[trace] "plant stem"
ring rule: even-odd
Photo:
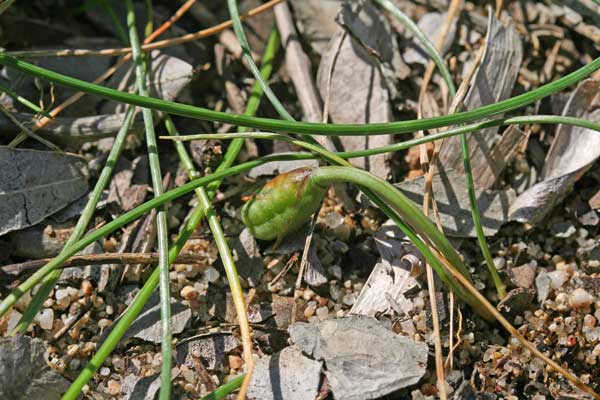
[[[508,99],[471,110],[453,114],[424,119],[386,123],[364,124],[328,124],[284,121],[275,119],[251,117],[223,112],[219,112],[199,107],[153,98],[136,95],[93,84],[48,70],[14,58],[4,53],[0,53],[0,64],[16,69],[30,75],[34,75],[55,83],[105,98],[172,114],[201,119],[280,132],[334,136],[361,136],[404,133],[430,129],[470,122],[493,115],[502,113],[522,107],[562,90],[582,80],[600,68],[600,57],[570,74],[538,88]]]
[[[77,378],[69,389],[70,397],[65,398],[69,400],[76,398],[84,385],[88,382],[96,371],[112,351],[131,324],[136,318],[158,284],[158,268],[156,268],[150,279],[146,283],[138,295],[126,310],[96,354]],[[271,160],[274,161],[286,158],[280,156],[272,157],[262,160],[251,162],[237,168],[223,168],[222,165],[233,165],[242,146],[229,146],[223,159],[222,163],[214,174],[207,178],[202,178],[210,190],[208,194],[211,199],[223,178],[253,168]],[[173,263],[189,237],[201,221],[204,215],[203,207],[199,203],[193,210],[190,217],[179,234],[169,253],[169,264]],[[263,58],[264,63],[260,70],[264,79],[268,79],[272,68],[271,62],[275,56],[279,43],[277,34],[271,34]],[[259,84],[255,83],[252,90],[252,96],[248,102],[245,113],[250,116],[255,113],[259,105],[262,92]],[[173,121],[169,118],[164,121],[168,130],[170,125],[174,128]],[[0,304],[0,316],[2,312],[3,304]],[[19,293],[15,290],[11,295]],[[45,266],[48,270],[51,267]],[[58,261],[57,265],[62,264]]]
[[[80,216],[72,234],[67,241],[61,253],[62,255],[71,246],[81,239],[85,232],[93,216],[102,193],[109,183],[110,178],[119,158],[135,113],[135,107],[129,106],[126,111],[123,123],[115,139],[105,165],[102,170],[90,197]],[[59,279],[62,271],[60,270],[55,270],[44,279],[43,284],[36,293],[14,330],[24,334],[27,329],[41,308],[44,302]]]
[[[402,23],[407,28],[413,33],[425,48],[426,51],[435,63],[448,87],[448,91],[453,98],[457,92],[451,76],[450,72],[447,67],[445,62],[440,55],[433,44],[415,23],[405,14],[390,0],[372,0],[390,13]]]
[[[16,101],[22,104],[32,110],[33,112],[38,113],[48,118],[53,118],[49,113],[30,101],[13,91],[9,88],[1,84],[0,85],[0,91],[5,93]]]
[[[209,197],[206,191],[203,187],[199,187],[195,191],[199,200],[199,204],[203,212],[207,219],[222,261],[226,274],[230,288],[240,328],[241,335],[243,343],[244,357],[249,370],[253,370],[252,346],[250,326],[246,310],[245,299],[233,257],[230,249],[227,243],[222,227],[216,214],[211,205]],[[195,168],[193,162],[187,152],[182,142],[175,142],[175,147],[184,168],[188,174],[189,178],[193,180],[200,176],[199,172]],[[165,115],[167,129],[170,135],[177,136],[178,133],[170,117]]]
[[[211,393],[206,396],[201,398],[201,400],[220,400],[225,399],[228,395],[234,391],[239,388],[244,380],[245,375],[243,374],[236,377],[225,384],[219,387]]]
[[[159,396],[161,400],[169,400],[171,396],[172,343],[170,294],[169,257],[167,215],[163,206],[157,210],[156,218],[157,232],[157,244],[159,255],[160,287],[160,302],[162,335],[161,346],[162,361],[161,368],[161,383]],[[143,58],[143,54],[140,49],[140,43],[137,31],[134,6],[132,0],[127,0],[127,22],[133,59],[135,64],[136,86],[140,96],[145,97],[149,96],[146,78],[147,68]],[[151,109],[143,107],[142,112],[145,128],[151,179],[155,198],[163,194],[162,176],[152,113]]]

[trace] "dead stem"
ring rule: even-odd
[[[110,264],[153,264],[158,262],[158,253],[102,253],[97,254],[73,256],[64,263],[61,268],[80,266]],[[0,267],[0,271],[9,275],[16,276],[36,270],[49,262],[53,258],[47,258],[28,261],[26,262],[7,265]],[[198,264],[206,262],[206,258],[198,255],[187,254],[185,255],[179,255],[174,262],[176,264]]]

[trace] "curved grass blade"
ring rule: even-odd
[[[204,108],[132,94],[90,83],[54,72],[14,58],[0,52],[0,64],[55,83],[105,98],[172,114],[195,118],[272,131],[314,135],[338,136],[396,134],[424,130],[465,123],[520,108],[564,89],[587,77],[600,68],[600,57],[596,58],[592,62],[561,78],[538,88],[508,99],[471,110],[453,114],[418,120],[368,124],[330,124],[284,121],[275,119],[252,117],[215,111]]]

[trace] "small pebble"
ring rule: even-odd
[[[584,318],[584,327],[586,327],[590,328],[594,327],[597,321],[595,317],[593,315],[589,314],[586,314]]]
[[[107,306],[105,311],[107,315],[112,315],[114,312],[114,310],[112,306],[108,305]]]
[[[60,289],[55,292],[55,296],[57,308],[61,310],[65,310],[70,304],[71,300],[69,295],[66,289]]]
[[[100,319],[97,324],[99,328],[103,329],[111,325],[112,323],[112,321],[108,319],[102,318],[104,319]]]
[[[183,298],[189,301],[192,301],[198,298],[199,294],[197,290],[194,287],[190,286],[186,286],[181,289],[180,294]]]
[[[569,298],[569,303],[572,307],[577,308],[581,308],[589,306],[594,301],[594,297],[588,292],[582,288],[578,288],[572,292]]]
[[[347,289],[352,289],[352,281],[350,280],[346,280],[344,283],[344,287]]]
[[[557,289],[561,288],[568,279],[569,278],[567,273],[563,271],[557,270],[556,271],[552,271],[547,274],[550,279],[551,284],[552,288]]]
[[[342,300],[344,304],[348,306],[352,306],[354,303],[356,299],[356,297],[353,292],[348,294],[344,295]]]
[[[503,257],[495,257],[493,260],[494,265],[497,270],[503,270],[506,264],[506,259]]]
[[[122,388],[120,383],[114,380],[109,380],[107,386],[107,390],[110,395],[115,396],[121,393]]]
[[[329,302],[329,299],[325,297],[320,297],[320,295],[317,299],[317,303],[319,307],[327,306]]]
[[[326,307],[328,306],[321,306],[323,307],[319,307],[316,311],[316,314],[319,320],[322,321],[326,320],[328,318],[329,314],[329,309]]]
[[[87,280],[83,280],[80,287],[83,295],[86,296],[90,296],[93,292],[93,285]]]
[[[316,310],[316,308],[314,307],[309,307],[311,306],[307,307],[306,308],[304,311],[304,315],[307,319],[311,317],[315,314]]]
[[[100,370],[100,375],[105,377],[110,375],[110,369],[107,367],[102,367]]]
[[[204,276],[208,282],[213,283],[217,282],[220,278],[220,274],[218,270],[211,266],[204,271]]]
[[[309,288],[308,288],[304,290],[302,296],[305,301],[310,301],[315,294],[316,293]]]
[[[36,317],[36,319],[38,322],[41,329],[49,331],[52,330],[54,318],[54,311],[51,309],[42,309]]]

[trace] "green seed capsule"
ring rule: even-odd
[[[269,181],[244,206],[242,210],[242,219],[254,237],[263,240],[280,240],[287,235],[297,230],[307,222],[312,214],[318,210],[327,188],[316,184],[310,179],[312,168],[300,168],[280,175]]]

